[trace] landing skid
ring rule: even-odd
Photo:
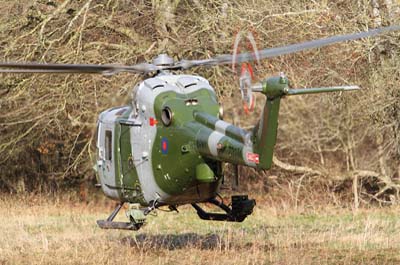
[[[191,204],[196,210],[199,217],[204,220],[226,221],[235,222],[243,222],[247,216],[251,214],[256,203],[254,199],[248,199],[248,195],[242,195],[238,196],[232,196],[232,203],[231,207],[228,206],[214,198],[207,201],[222,209],[226,213],[210,213],[205,211],[195,203]],[[145,216],[155,209],[157,202],[153,202],[147,209],[143,211],[136,207],[130,207],[127,212],[127,216],[130,220],[130,222],[115,222],[113,221],[116,216],[124,204],[124,202],[120,202],[111,214],[106,220],[98,220],[97,223],[100,228],[105,229],[120,229],[138,231],[145,223]]]
[[[247,195],[241,195],[239,196],[232,196],[232,206],[231,208],[223,203],[214,198],[209,200],[208,202],[213,204],[217,206],[222,209],[226,213],[211,213],[204,211],[201,207],[194,203],[192,205],[196,210],[199,217],[204,220],[224,221],[237,222],[242,222],[247,216],[251,214],[256,203],[254,199],[249,200]]]
[[[139,230],[144,223],[145,222],[137,223],[133,222],[135,221],[129,222],[114,222],[113,220],[118,213],[122,207],[124,203],[120,202],[116,207],[109,217],[105,220],[97,220],[97,223],[100,228],[105,229],[114,229],[131,230],[135,231]]]
[[[105,220],[97,220],[97,223],[100,228],[105,229],[114,229],[131,230],[136,231],[140,229],[141,225],[135,224],[128,222],[116,222]]]

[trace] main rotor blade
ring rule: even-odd
[[[34,63],[4,62],[0,62],[0,73],[73,73],[92,74],[96,74],[111,75],[122,72],[139,73],[145,73],[155,71],[160,69],[156,66],[151,64],[143,63],[137,64],[132,66],[116,65],[106,65],[84,64],[56,64]]]
[[[317,48],[325,46],[336,43],[353,40],[374,36],[382,34],[387,32],[400,30],[400,26],[388,26],[390,27],[385,27],[363,32],[350,34],[332,36],[332,37],[325,38],[306,42],[289,45],[275,48],[265,49],[258,52],[259,56],[259,59],[273,58],[279,56],[298,52],[314,48]],[[222,64],[231,64],[233,59],[233,55],[221,55],[216,57],[208,59],[200,60],[182,60],[176,64],[176,68],[180,67],[181,68],[185,69],[196,66],[210,66]],[[246,62],[255,60],[254,54],[250,53],[243,53],[236,56],[235,62],[238,63]]]
[[[0,73],[79,73],[94,74],[113,75],[121,72],[138,73],[146,73],[161,70],[171,70],[186,69],[197,66],[213,66],[223,64],[231,64],[233,59],[233,55],[225,54],[213,58],[200,60],[182,60],[172,65],[155,65],[146,63],[142,63],[130,66],[120,65],[107,65],[85,64],[57,64],[13,62],[0,62]],[[274,48],[266,49],[259,51],[257,57],[252,53],[243,53],[236,56],[235,62],[238,63],[275,57],[282,55],[289,54],[309,49],[321,47],[340,42],[358,39],[377,35],[392,31],[400,30],[400,26],[390,26],[359,33],[334,36],[317,40]]]

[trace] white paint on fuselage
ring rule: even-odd
[[[223,134],[226,134],[226,130],[231,124],[228,123],[224,121],[220,120],[216,122],[215,127],[216,131],[217,131]]]
[[[107,110],[103,112],[99,115],[98,135],[97,144],[98,157],[97,168],[101,183],[103,191],[108,197],[115,199],[119,199],[118,189],[122,187],[117,187],[116,178],[121,176],[116,176],[115,173],[116,167],[115,169],[116,161],[117,157],[115,157],[115,147],[114,143],[115,135],[115,120],[119,117],[118,113],[119,113],[127,107],[118,107]],[[111,160],[107,160],[105,154],[105,134],[106,130],[111,131],[112,139],[111,144]]]
[[[217,131],[214,131],[209,135],[208,140],[208,147],[210,151],[211,154],[216,157],[218,156],[218,144],[219,142],[225,135]]]

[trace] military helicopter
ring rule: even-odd
[[[142,63],[130,66],[112,65],[19,63],[7,62],[0,63],[0,73],[67,73],[112,75],[123,72],[139,74],[153,74],[133,88],[131,105],[116,107],[103,111],[99,116],[97,128],[97,162],[95,166],[99,183],[105,195],[118,202],[117,207],[106,220],[97,220],[99,227],[106,229],[116,229],[137,230],[144,225],[148,214],[159,207],[166,206],[172,211],[185,204],[191,204],[201,219],[208,220],[242,222],[252,212],[257,202],[246,195],[233,195],[229,206],[218,197],[218,192],[224,177],[223,166],[225,162],[265,170],[271,167],[278,125],[278,117],[281,99],[287,96],[329,92],[358,90],[358,86],[343,86],[319,88],[295,89],[289,88],[289,79],[283,75],[267,78],[259,83],[252,84],[251,69],[247,62],[269,58],[333,44],[377,35],[396,30],[400,30],[400,26],[391,26],[353,34],[341,35],[281,47],[231,55],[222,55],[208,59],[175,61],[166,54],[159,55],[150,63]],[[259,121],[252,130],[247,131],[222,120],[217,96],[213,88],[205,78],[199,76],[173,73],[177,70],[186,70],[193,67],[227,65],[233,62],[241,64],[240,87],[244,105],[251,110],[253,103],[253,92],[260,93],[266,96],[265,106]],[[112,221],[125,203],[130,203],[126,215],[129,221],[125,222]],[[223,213],[206,212],[199,204],[208,202],[222,209]]]

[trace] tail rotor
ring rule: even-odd
[[[239,80],[239,86],[241,94],[243,106],[243,108],[246,114],[249,114],[254,111],[255,105],[255,97],[253,93],[252,92],[252,81],[254,78],[254,74],[251,65],[248,63],[243,63],[241,68],[241,72]]]
[[[232,63],[232,70],[235,75],[239,80],[239,88],[241,93],[243,109],[246,114],[249,114],[254,111],[256,101],[251,88],[252,84],[256,79],[257,66],[261,65],[260,64],[260,57],[258,52],[254,30],[241,30],[236,34],[233,46]],[[243,52],[247,52],[252,54],[253,60],[248,62],[244,62],[238,63],[238,55]]]

